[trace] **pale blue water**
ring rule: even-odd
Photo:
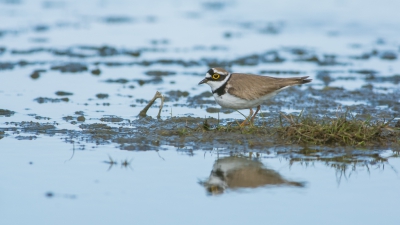
[[[268,157],[264,153],[260,161],[267,167],[276,171],[287,179],[304,182],[306,187],[272,186],[234,190],[229,190],[219,196],[209,196],[204,188],[197,182],[207,179],[215,161],[218,157],[216,152],[197,150],[192,157],[173,148],[162,152],[134,152],[122,151],[105,146],[83,151],[77,150],[70,161],[72,145],[62,144],[57,139],[43,137],[35,141],[2,140],[2,155],[0,159],[1,183],[1,224],[98,224],[121,223],[156,224],[241,224],[245,223],[256,224],[272,223],[277,224],[371,224],[381,223],[388,224],[397,224],[397,210],[400,205],[399,198],[400,176],[391,166],[398,170],[400,166],[399,158],[390,158],[384,169],[371,166],[369,173],[365,167],[358,166],[356,171],[347,171],[347,178],[341,177],[333,169],[319,162],[307,166],[296,163],[290,167],[288,159]],[[120,164],[109,169],[108,164],[102,162],[108,160],[109,155]],[[130,167],[121,167],[120,161],[131,160]],[[54,193],[54,197],[45,197],[48,192]],[[392,155],[387,151],[386,156]]]

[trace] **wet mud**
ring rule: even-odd
[[[280,123],[279,119],[270,114],[256,122],[255,127],[238,128],[238,120],[218,120],[214,118],[174,117],[167,119],[155,119],[149,116],[131,120],[116,116],[107,116],[100,118],[98,122],[93,123],[87,120],[81,112],[76,112],[75,115],[63,117],[63,120],[74,125],[80,129],[59,129],[57,122],[14,122],[6,123],[7,128],[1,127],[2,136],[14,137],[20,140],[33,140],[42,135],[52,136],[61,135],[63,140],[68,143],[74,143],[82,145],[113,145],[122,150],[137,151],[158,150],[164,150],[164,146],[173,146],[183,150],[207,150],[220,149],[220,154],[231,154],[237,152],[258,152],[263,153],[273,150],[277,153],[290,157],[294,162],[296,157],[300,159],[318,160],[332,162],[338,159],[345,160],[343,156],[348,156],[348,162],[355,162],[361,159],[356,156],[373,157],[378,156],[376,152],[389,146],[393,149],[399,151],[400,146],[395,137],[394,142],[382,143],[361,147],[361,149],[366,149],[370,151],[361,151],[359,146],[343,146],[331,145],[321,146],[292,144],[289,140],[283,138],[275,129]],[[392,121],[390,126],[398,128],[400,121]],[[216,128],[219,124],[229,127],[221,131]],[[310,113],[311,116],[318,113]],[[51,118],[41,118],[49,120]]]
[[[15,112],[10,110],[4,109],[0,109],[0,116],[2,116],[9,117],[15,114]]]
[[[305,115],[322,118],[326,116],[333,117],[346,108],[361,118],[371,117],[376,120],[393,120],[390,126],[394,127],[399,121],[400,102],[397,92],[375,88],[376,84],[389,83],[396,85],[400,82],[399,75],[395,73],[383,77],[379,71],[368,69],[343,69],[350,65],[353,60],[369,60],[373,58],[380,60],[396,60],[397,54],[392,52],[374,50],[369,53],[362,53],[362,57],[353,55],[343,56],[324,54],[317,54],[312,50],[300,48],[287,48],[239,57],[230,61],[206,58],[196,61],[174,60],[175,59],[141,60],[141,53],[165,51],[157,48],[126,49],[109,46],[75,46],[65,49],[40,48],[26,49],[12,49],[2,48],[1,54],[8,53],[14,55],[32,55],[40,53],[47,53],[55,57],[66,56],[73,58],[87,58],[100,57],[106,60],[91,63],[71,62],[54,64],[46,61],[33,61],[1,62],[1,70],[7,70],[39,64],[42,69],[34,69],[30,75],[31,79],[37,79],[48,70],[52,70],[67,74],[82,73],[90,73],[101,76],[101,71],[97,66],[116,67],[136,66],[147,67],[154,65],[172,65],[185,68],[203,66],[209,67],[256,66],[262,64],[280,64],[286,62],[317,64],[320,68],[315,71],[315,80],[310,86],[289,88],[272,99],[267,101],[255,125],[269,128],[278,126],[279,113],[285,109],[298,111],[303,110]],[[259,150],[281,146],[290,149],[304,149],[300,146],[290,145],[270,130],[265,129],[256,133],[246,132],[221,132],[198,130],[206,122],[214,127],[220,124],[237,123],[237,119],[218,120],[219,114],[231,114],[234,110],[217,107],[210,91],[205,91],[198,94],[192,94],[188,91],[176,89],[164,92],[166,103],[175,107],[198,108],[206,111],[211,118],[181,117],[170,117],[166,119],[157,120],[150,117],[131,119],[126,119],[118,115],[103,116],[93,123],[94,118],[89,118],[82,112],[62,117],[62,120],[77,126],[80,130],[57,129],[55,124],[23,121],[19,122],[10,122],[0,128],[3,136],[15,136],[18,140],[37,139],[31,134],[52,136],[59,133],[65,135],[64,140],[69,143],[82,142],[98,144],[113,144],[124,150],[162,150],[164,144],[181,148],[202,149],[224,148],[230,151]],[[162,85],[165,78],[181,76],[179,72],[171,70],[146,70],[143,74],[146,78],[135,79],[119,78],[102,80],[107,84],[127,85],[132,90],[135,86]],[[62,98],[40,97],[32,99],[38,103],[68,103],[71,99],[62,96],[74,96],[73,91],[58,91],[54,93]],[[273,76],[296,76],[310,73],[304,70],[259,70],[258,73]],[[363,80],[366,84],[353,90],[331,84],[341,80],[346,81]],[[136,61],[124,62],[110,62],[107,57],[122,56],[134,57]],[[130,105],[135,107],[147,104],[149,99],[141,98],[134,98],[135,104]],[[94,96],[99,100],[107,100],[111,94],[106,93],[98,93]],[[1,109],[0,116],[11,117],[15,112]],[[185,72],[185,76],[193,76],[201,78],[202,74]],[[332,149],[352,148],[351,146],[343,147],[325,146]],[[36,114],[36,120],[50,119]],[[387,146],[373,146],[376,150]],[[353,102],[349,105],[344,105],[340,102]],[[24,138],[21,134],[29,135]],[[314,145],[315,149],[322,148]],[[111,103],[104,102],[104,106]]]

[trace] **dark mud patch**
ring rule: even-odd
[[[101,74],[101,70],[97,68],[92,70],[91,69],[91,74],[97,76],[99,76]]]
[[[72,124],[76,124],[78,122],[85,122],[86,119],[84,115],[81,115],[77,116],[68,116],[62,117],[63,120],[67,122],[70,122]]]
[[[37,138],[37,136],[16,136],[15,138],[18,140],[36,140]]]
[[[154,78],[150,79],[135,79],[134,81],[138,83],[140,87],[141,86],[142,86],[146,84],[160,84],[164,82],[162,78],[159,76],[155,76]]]
[[[67,122],[71,121],[75,119],[76,119],[76,117],[70,116],[66,116],[61,118],[63,119],[63,120]]]
[[[78,132],[74,136],[78,137],[82,135],[86,136],[86,140],[93,143],[100,144],[105,144],[109,143],[116,137],[114,136],[118,136],[118,129],[113,128],[105,124],[95,123],[93,124],[83,124],[78,127],[82,129],[82,133]],[[72,142],[75,140],[66,137],[66,141]]]
[[[37,135],[41,134],[45,134],[49,136],[53,136],[58,133],[64,133],[64,135],[66,131],[57,129],[55,123],[43,123],[28,121],[25,121],[21,122],[6,122],[5,125],[9,127],[4,128],[0,128],[0,131],[6,132],[11,132],[12,135],[22,136],[26,136],[24,135],[19,135],[22,134],[32,134],[32,133]]]
[[[63,73],[75,73],[87,71],[88,69],[87,65],[79,63],[67,63],[65,64],[56,66],[52,66],[51,69],[53,70],[57,70]]]
[[[391,51],[384,51],[386,52],[381,52],[380,54],[380,58],[384,60],[396,60],[397,58],[397,54],[395,52]]]
[[[60,98],[52,98],[44,97],[40,97],[33,100],[39,103],[39,104],[48,103],[56,103],[65,102],[69,102],[69,98],[68,97]]]
[[[181,98],[187,98],[190,94],[189,92],[185,91],[176,90],[173,90],[169,91],[165,93],[166,95],[165,101],[177,101]]]
[[[174,75],[177,73],[173,71],[164,71],[156,70],[153,70],[145,72],[146,75],[153,76],[167,76]]]
[[[19,49],[13,49],[9,52],[12,54],[21,55],[27,55],[37,53],[48,51],[48,49],[40,47],[36,48],[26,49],[25,50]]]
[[[96,97],[99,99],[105,99],[109,97],[109,94],[102,93],[98,93],[97,95],[96,93]]]
[[[365,69],[361,69],[363,70],[349,70],[350,73],[354,73],[366,75],[373,75],[378,74],[378,71]]]
[[[109,115],[111,116],[106,116],[101,118],[100,121],[105,122],[118,123],[123,121],[126,120],[122,118],[117,116]]]
[[[4,62],[0,62],[0,70],[12,70],[14,68],[15,64],[16,63]]]
[[[55,94],[59,96],[70,96],[74,94],[71,92],[61,91],[57,91]]]
[[[35,114],[28,114],[28,115],[33,117],[37,120],[51,120],[51,118],[49,117],[45,117]]]
[[[77,119],[78,122],[85,122],[86,118],[82,115],[83,116],[78,116]]]
[[[35,80],[36,79],[40,78],[41,73],[43,73],[47,71],[43,69],[38,69],[40,70],[35,70],[31,73],[30,77]]]
[[[37,25],[33,27],[33,30],[36,32],[45,32],[49,30],[50,28],[50,26],[43,24],[39,24],[41,25]]]
[[[104,81],[107,83],[114,83],[125,84],[129,82],[129,80],[127,79],[121,78],[119,79],[108,79]]]
[[[15,114],[15,112],[10,110],[4,109],[0,109],[0,116],[2,116],[9,117]]]

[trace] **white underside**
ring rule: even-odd
[[[266,100],[276,95],[279,92],[274,92],[272,93],[264,96],[258,99],[252,100],[247,100],[239,98],[228,93],[226,93],[221,96],[220,96],[216,93],[213,94],[214,97],[217,103],[221,106],[225,108],[236,109],[247,109],[256,107],[261,104]]]

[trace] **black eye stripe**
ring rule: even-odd
[[[208,74],[213,75],[214,73],[213,69],[211,69],[207,71]]]

